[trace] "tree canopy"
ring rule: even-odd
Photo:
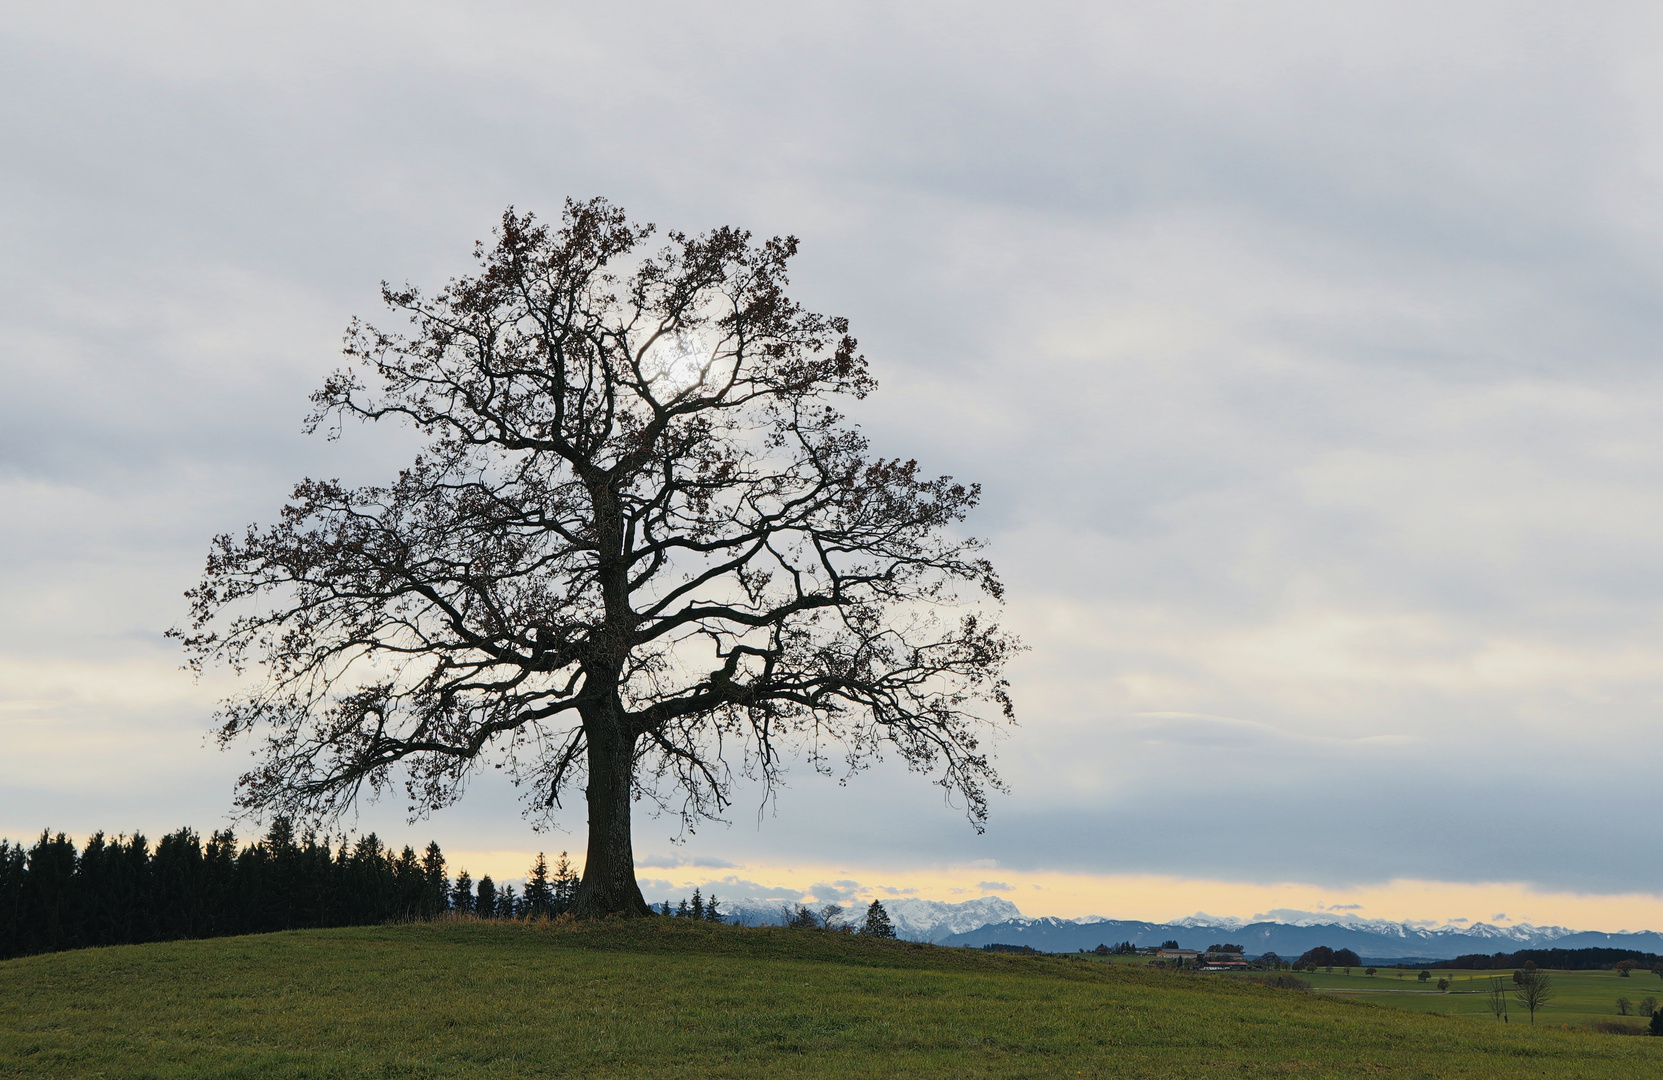
[[[307,820],[335,817],[361,797],[401,786],[413,816],[449,805],[478,768],[500,766],[529,791],[533,810],[552,810],[575,784],[586,795],[590,845],[574,911],[646,913],[634,876],[630,804],[644,798],[691,826],[725,811],[737,776],[757,777],[771,791],[793,753],[823,770],[854,769],[891,752],[956,796],[978,830],[999,779],[981,742],[1014,715],[1002,669],[1017,644],[987,614],[1003,590],[978,541],[958,531],[980,490],[878,455],[834,404],[876,386],[845,320],[811,313],[785,294],[795,238],[761,241],[731,227],[696,236],[673,232],[657,253],[640,253],[653,231],[602,200],[568,203],[558,229],[508,210],[492,244],[476,247],[477,272],[428,295],[414,287],[382,287],[387,306],[408,321],[400,333],[354,321],[344,347],[350,362],[315,393],[311,431],[352,420],[406,422],[423,441],[415,461],[384,485],[305,479],[274,524],[216,538],[181,637],[193,666],[261,667],[253,687],[221,704],[219,739],[262,738],[258,765],[240,779],[239,805]]]

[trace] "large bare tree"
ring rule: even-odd
[[[450,804],[478,768],[504,767],[546,809],[580,783],[588,805],[588,857],[574,907],[582,915],[647,912],[634,875],[631,802],[644,797],[692,822],[721,815],[739,775],[773,786],[790,756],[805,753],[819,769],[855,768],[890,751],[958,796],[978,830],[998,779],[979,740],[1014,716],[1001,669],[1016,645],[983,610],[1002,590],[977,541],[956,531],[979,489],[923,474],[915,462],[877,458],[832,401],[867,394],[875,385],[844,320],[811,313],[785,295],[794,238],[755,243],[741,230],[670,236],[662,251],[642,253],[651,231],[597,200],[568,204],[559,229],[507,211],[492,246],[476,248],[477,272],[433,293],[382,287],[387,305],[408,320],[401,334],[354,322],[345,339],[349,364],[316,392],[309,430],[338,430],[343,419],[407,422],[424,441],[416,460],[384,487],[305,479],[275,525],[216,538],[181,637],[191,663],[261,669],[247,692],[223,702],[216,724],[222,744],[252,733],[264,746],[238,788],[244,810],[328,821],[365,797],[402,784],[414,815]]]

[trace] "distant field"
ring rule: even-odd
[[[1463,1016],[1479,1016],[1494,1022],[1488,1004],[1490,979],[1498,977],[1510,988],[1512,970],[1498,971],[1434,970],[1427,984],[1416,982],[1417,972],[1383,968],[1372,978],[1353,968],[1353,974],[1301,973],[1319,992],[1382,1005]],[[1549,972],[1557,996],[1546,1008],[1538,1011],[1536,1023],[1580,1025],[1592,1020],[1612,1020],[1642,1023],[1640,1016],[1620,1017],[1616,1002],[1622,996],[1636,1003],[1648,996],[1663,1000],[1663,979],[1642,969],[1623,979],[1616,971]],[[1509,1023],[1528,1022],[1528,1015],[1514,1000],[1509,1007]],[[1434,987],[1439,978],[1451,979],[1449,992],[1438,992]]]
[[[1493,971],[1434,969],[1424,984],[1417,979],[1418,971],[1381,967],[1375,976],[1364,975],[1364,968],[1354,968],[1349,976],[1341,970],[1294,973],[1311,984],[1319,996],[1429,1013],[1478,1018],[1495,1023],[1489,1004],[1490,980],[1498,977],[1510,988],[1512,969]],[[1647,1021],[1638,1015],[1621,1016],[1616,999],[1626,996],[1635,1007],[1647,996],[1663,1001],[1663,979],[1645,970],[1636,970],[1625,979],[1615,971],[1549,972],[1557,997],[1536,1015],[1536,1024],[1583,1026],[1593,1021],[1614,1021],[1640,1025]],[[1133,967],[1148,966],[1148,959],[1125,957],[1092,958],[1097,961]],[[1509,1001],[1509,1023],[1529,1023],[1528,1012],[1514,1000]],[[1449,991],[1437,991],[1436,984],[1441,977],[1451,980]],[[1201,978],[1236,978],[1228,975],[1202,975]]]
[[[303,932],[93,950],[24,958],[0,963],[0,1075],[67,1077],[842,1077],[1271,1077],[1633,1077],[1663,1073],[1663,1041],[1450,1017],[1244,985],[1226,978],[1172,975],[1076,957],[1022,957],[863,940],[808,931],[719,927],[658,920],[580,926],[450,923]],[[1405,994],[1403,1001],[1463,1001],[1463,995]],[[1663,981],[1638,975],[1621,983],[1644,987]],[[1618,979],[1588,992],[1616,997]]]

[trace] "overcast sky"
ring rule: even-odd
[[[1361,913],[1424,918],[1518,918],[1663,924],[1663,864],[1655,856],[1663,732],[1663,13],[1642,3],[516,4],[427,5],[63,4],[13,6],[0,42],[0,835],[222,826],[243,757],[203,742],[218,683],[191,684],[168,641],[213,533],[272,518],[294,480],[311,473],[372,481],[397,467],[410,444],[394,432],[352,431],[336,445],[300,433],[306,395],[333,366],[348,318],[378,315],[378,281],[436,284],[458,272],[507,204],[554,216],[566,196],[604,195],[662,227],[696,231],[728,223],[802,238],[794,288],[806,305],[851,318],[882,387],[855,411],[878,449],[985,485],[976,521],[1009,585],[1008,619],[1032,647],[1014,673],[1022,725],[997,750],[1009,787],[982,837],[926,783],[881,767],[842,788],[801,774],[759,818],[755,799],[677,847],[674,822],[639,817],[637,847],[662,891],[696,881],[844,898],[906,888],[947,899],[998,891],[1030,913],[1157,917],[1368,901]],[[362,819],[396,842],[427,839],[506,868],[537,848],[582,847],[581,834],[536,836],[507,792],[483,780],[460,808],[412,826],[387,807]]]

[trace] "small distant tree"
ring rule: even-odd
[[[1497,1019],[1504,1023],[1509,1022],[1507,1013],[1509,996],[1507,986],[1501,978],[1495,977],[1490,980],[1488,992],[1488,1006]]]
[[[1279,970],[1284,963],[1281,957],[1273,951],[1267,951],[1258,958],[1258,963],[1268,970]]]
[[[1160,947],[1164,949],[1176,949],[1181,948],[1176,940],[1166,940]]]
[[[451,896],[451,908],[459,913],[472,914],[475,910],[475,900],[472,877],[465,868],[458,873]]]
[[[1361,960],[1356,952],[1346,947],[1332,952],[1332,965],[1348,968],[1361,966]]]
[[[814,929],[819,927],[820,923],[814,912],[806,906],[799,903],[795,907],[787,906],[783,909],[786,927],[793,929]]]
[[[520,918],[524,913],[525,906],[523,899],[517,896],[514,886],[510,884],[502,888],[498,894],[497,909],[497,915],[501,918]]]
[[[1630,977],[1631,971],[1636,967],[1636,963],[1632,960],[1625,959],[1616,964],[1616,968],[1620,977],[1626,978]]]
[[[696,888],[691,901],[690,908],[690,917],[696,920],[703,921],[705,914],[705,904],[701,891]]]
[[[1421,982],[1425,982],[1429,980],[1431,976],[1430,970],[1422,969],[1417,976],[1417,980]]]
[[[840,906],[835,904],[826,904],[818,915],[822,927],[829,930],[842,928],[842,918],[845,910]]]
[[[1369,967],[1365,969],[1365,975],[1371,977],[1376,976],[1378,968],[1373,967]]]
[[[495,916],[497,912],[497,894],[495,885],[490,875],[485,875],[479,880],[475,905],[476,914],[484,918],[490,918]]]
[[[705,920],[711,922],[722,922],[726,919],[720,909],[720,901],[716,895],[712,894],[706,902],[705,911]]]
[[[1544,1007],[1558,995],[1547,972],[1537,970],[1531,964],[1526,971],[1521,972],[1513,992],[1515,996],[1529,1011],[1531,1024],[1533,1024],[1535,1012]]]
[[[1440,977],[1437,982],[1436,987],[1438,991],[1447,991],[1452,984],[1450,979],[1446,977]]]
[[[677,918],[689,918],[691,915],[690,905],[686,898],[682,898],[679,902],[675,913]]]
[[[1656,1012],[1658,1007],[1658,1000],[1654,997],[1648,996],[1641,999],[1639,1006],[1639,1014],[1645,1016],[1649,1016]]]
[[[1620,996],[1616,1000],[1616,1005],[1619,1015],[1624,1016],[1631,1015],[1633,1008],[1633,1002],[1627,997]]]
[[[880,938],[891,939],[896,938],[896,932],[886,910],[879,900],[874,899],[869,906],[860,931],[863,935]],[[1106,946],[1100,945],[1099,950],[1104,953],[1108,951]]]

